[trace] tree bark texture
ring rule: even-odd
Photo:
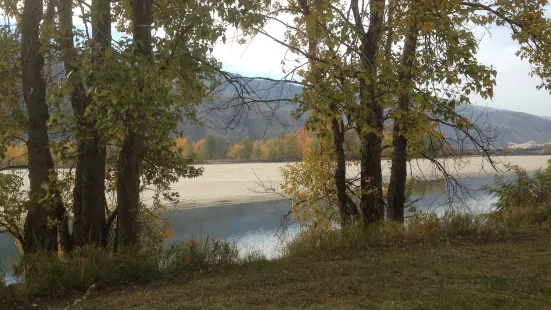
[[[144,130],[131,125],[128,130],[121,149],[118,162],[117,196],[118,206],[118,238],[120,238],[119,246],[133,246],[137,244],[139,233],[139,221],[140,203],[139,199],[140,177],[141,164],[143,159],[144,143]],[[133,35],[138,55],[147,58],[151,56],[151,34],[152,12],[152,0],[133,0],[132,4],[133,16]],[[142,78],[139,85],[139,91],[144,92],[144,82]],[[137,117],[140,122],[144,116],[138,110]],[[128,114],[126,118],[132,118]],[[131,123],[137,120],[130,120]]]
[[[393,148],[391,172],[389,187],[387,195],[387,204],[388,218],[394,221],[400,222],[404,222],[404,214],[405,196],[407,173],[407,140],[406,136],[408,129],[407,119],[409,111],[410,97],[409,85],[412,81],[412,68],[414,61],[416,52],[418,37],[418,30],[414,23],[405,39],[401,63],[402,70],[399,74],[399,82],[402,84],[403,90],[398,100],[396,115],[400,115],[400,117],[394,117],[393,132]]]
[[[61,46],[64,59],[65,69],[69,77],[69,84],[72,88],[71,103],[74,115],[77,121],[77,141],[78,159],[74,191],[74,211],[73,238],[75,245],[82,246],[90,244],[98,246],[106,245],[107,235],[105,218],[106,214],[105,181],[105,149],[100,142],[100,134],[95,127],[95,119],[86,119],[84,115],[89,105],[89,101],[83,82],[79,80],[79,67],[75,65],[76,53],[73,42],[72,21],[72,0],[59,0],[59,16],[62,42]],[[110,2],[105,0],[94,0],[92,4],[93,9],[92,20],[94,41],[100,43],[99,48],[96,52],[100,55],[109,46],[110,36]]]
[[[354,210],[352,204],[349,204],[349,198],[347,194],[346,179],[346,161],[344,149],[344,128],[342,120],[340,121],[333,117],[331,124],[334,145],[334,149],[337,165],[334,174],[337,197],[338,205],[341,219],[343,224],[345,225],[350,222],[356,210]]]
[[[48,107],[46,101],[46,84],[43,76],[44,64],[44,59],[40,52],[39,29],[42,16],[43,4],[42,0],[25,0],[24,3],[21,24],[21,62],[23,91],[24,101],[26,105],[28,117],[28,159],[31,203],[25,222],[24,232],[25,236],[24,253],[30,254],[40,251],[52,251],[56,249],[57,241],[57,232],[55,228],[48,227],[48,217],[55,217],[55,207],[48,201],[38,202],[46,193],[42,186],[49,181],[49,170],[53,168],[53,162],[49,147],[49,140],[47,128],[47,121],[49,117]]]
[[[370,24],[361,41],[361,63],[363,75],[360,79],[360,108],[357,118],[358,132],[360,136],[361,146],[360,166],[361,170],[360,177],[361,194],[360,203],[364,224],[368,225],[384,219],[384,205],[382,187],[381,151],[382,147],[383,119],[383,109],[377,99],[377,62],[376,55],[379,48],[383,27],[385,0],[373,0],[370,4]],[[358,28],[362,27],[358,17],[356,24]],[[357,0],[353,1],[357,8]]]

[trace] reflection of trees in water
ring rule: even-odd
[[[438,195],[442,195],[446,189],[446,179],[425,180],[421,180],[413,179],[409,181],[408,187],[409,185],[411,195],[418,196],[424,196],[432,194]]]

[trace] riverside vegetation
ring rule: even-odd
[[[448,212],[441,216],[430,213],[413,213],[403,225],[391,222],[382,223],[366,230],[360,225],[350,225],[342,229],[320,229],[304,231],[286,245],[280,259],[268,260],[258,252],[240,253],[234,243],[212,240],[188,240],[165,249],[144,246],[140,251],[111,253],[97,248],[83,248],[58,258],[55,254],[41,253],[18,263],[15,267],[16,274],[23,272],[22,264],[33,271],[23,284],[4,286],[0,290],[4,306],[30,306],[34,304],[63,308],[71,304],[93,285],[97,290],[74,308],[83,309],[133,307],[163,309],[167,307],[197,307],[222,308],[237,307],[288,308],[308,306],[351,308],[363,306],[381,308],[421,308],[526,307],[541,308],[548,304],[551,288],[548,256],[550,252],[551,205],[548,198],[551,186],[551,160],[546,169],[540,170],[530,177],[522,169],[516,168],[517,179],[498,180],[496,187],[485,189],[498,197],[494,211],[486,214]]]
[[[437,286],[449,281],[471,293],[477,285],[503,291],[490,296],[480,295],[481,303],[541,306],[547,288],[545,263],[540,259],[549,220],[547,198],[550,168],[532,178],[519,172],[516,183],[500,183],[493,191],[500,199],[495,212],[483,215],[451,213],[441,216],[414,213],[408,217],[408,161],[420,157],[429,161],[451,183],[458,184],[438,157],[459,161],[465,152],[480,154],[494,168],[497,164],[491,155],[497,136],[489,126],[479,126],[456,111],[459,106],[471,104],[473,96],[492,99],[498,71],[479,62],[477,29],[505,27],[511,30],[511,39],[520,47],[516,55],[531,63],[531,73],[541,79],[540,90],[551,91],[551,21],[545,16],[547,0],[459,1],[359,0],[288,0],[197,1],[139,0],[125,1],[0,0],[0,12],[5,16],[0,32],[0,143],[3,157],[23,142],[30,186],[24,190],[22,177],[14,173],[0,173],[0,229],[16,238],[23,254],[12,270],[22,283],[0,285],[0,305],[25,304],[29,299],[62,297],[80,291],[162,281],[205,281],[207,286],[236,284],[215,275],[257,275],[243,280],[258,289],[277,284],[266,278],[282,266],[282,273],[301,270],[304,282],[286,276],[285,306],[318,305],[341,307],[418,307],[408,289],[420,283],[414,274],[400,274],[399,270],[413,272],[420,270],[415,262],[432,261],[442,269],[446,266],[423,247],[462,243],[465,237],[483,252],[507,253],[510,261],[490,260],[485,263],[508,267],[529,252],[528,270],[516,269],[515,290],[501,281],[506,274],[473,268],[470,275],[449,269],[425,276]],[[180,199],[170,186],[182,178],[199,178],[203,170],[193,165],[199,154],[190,150],[177,126],[184,120],[201,124],[205,121],[197,116],[198,106],[206,104],[210,110],[234,109],[226,128],[232,128],[249,114],[275,109],[282,104],[294,105],[294,117],[306,116],[305,130],[313,134],[318,142],[299,150],[302,161],[283,167],[284,183],[276,191],[293,199],[291,213],[301,224],[304,231],[290,244],[280,260],[268,263],[259,253],[240,255],[233,244],[212,240],[191,240],[162,250],[162,242],[172,231],[157,215]],[[216,46],[229,40],[227,34],[238,29],[238,43],[245,44],[260,34],[287,48],[296,61],[281,69],[293,73],[279,80],[228,73],[212,52]],[[362,264],[359,274],[374,273],[384,288],[399,283],[380,295],[362,289],[370,278],[344,277],[332,287],[319,276],[341,270],[345,274]],[[473,306],[468,298],[443,294],[433,286],[419,285],[420,304]],[[302,93],[269,100],[250,85],[253,80],[301,85]],[[277,300],[264,300],[253,294],[250,300],[235,299],[213,300],[220,307],[231,306],[225,302],[255,304],[260,307],[280,307]],[[447,249],[475,265],[489,257],[472,257],[469,248],[461,245]],[[389,151],[391,165],[389,182],[383,179],[381,159]],[[96,301],[81,301],[80,307],[101,307],[101,294]],[[293,288],[318,294],[320,299],[295,295]],[[154,192],[152,205],[146,207],[142,198],[144,191]],[[384,247],[392,247],[418,258],[410,261]],[[236,156],[251,149],[250,141],[244,140],[242,149],[231,150]],[[359,167],[357,177],[345,173],[351,163]],[[272,22],[285,29],[279,35],[270,30]],[[527,234],[529,242],[519,246],[519,234]],[[526,283],[527,275],[541,282],[536,286]],[[348,145],[346,136],[356,136],[358,144]],[[66,174],[56,170],[61,164],[71,167]],[[235,88],[235,96],[227,97],[226,87]],[[209,156],[218,156],[216,148],[208,146]],[[171,300],[186,308],[186,299]],[[444,127],[453,131],[455,136],[443,135]]]

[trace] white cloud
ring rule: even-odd
[[[485,34],[481,42],[477,58],[486,65],[493,65],[498,72],[496,80],[497,84],[494,90],[494,98],[490,101],[483,100],[479,97],[472,97],[473,101],[481,105],[545,116],[551,116],[551,95],[546,91],[542,90],[538,91],[536,87],[540,82],[539,78],[529,76],[530,70],[530,64],[525,60],[521,60],[515,54],[519,46],[510,38],[510,29],[494,27],[491,30],[492,35]],[[246,45],[240,45],[230,38],[225,44],[219,43],[214,50],[214,54],[223,64],[225,70],[247,75],[259,75],[277,78],[283,76],[281,61],[285,58],[287,49],[266,36],[258,35],[253,41]],[[282,38],[284,30],[283,26],[272,25],[269,27],[271,35]],[[482,34],[483,30],[477,33]]]
[[[486,37],[481,41],[478,57],[481,62],[487,65],[492,65],[497,69],[496,86],[494,92],[494,98],[490,101],[485,101],[480,98],[474,98],[478,103],[492,107],[522,112],[544,116],[551,116],[551,95],[546,90],[537,90],[536,86],[540,84],[541,80],[536,77],[530,77],[529,74],[531,69],[528,61],[519,59],[515,54],[520,46],[510,38],[510,30],[503,28],[492,27],[492,37]]]
[[[274,78],[282,78],[285,74],[282,70],[296,67],[282,64],[283,59],[288,64],[297,59],[287,52],[288,49],[265,35],[259,34],[243,45],[238,43],[238,39],[242,37],[241,33],[235,30],[229,30],[226,34],[226,43],[220,42],[214,48],[213,55],[221,61],[225,70],[235,72],[249,76],[262,76]],[[282,40],[285,29],[283,25],[271,21],[265,29],[270,34]]]

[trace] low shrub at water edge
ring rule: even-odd
[[[25,291],[29,296],[42,295],[54,296],[63,294],[69,291],[84,291],[93,284],[100,286],[122,284],[132,282],[148,282],[158,278],[157,258],[149,253],[132,251],[121,251],[117,253],[108,252],[98,248],[89,247],[76,250],[60,257],[52,253],[39,253],[24,257],[14,265],[15,275],[24,278]]]
[[[261,255],[240,257],[236,244],[212,239],[205,240],[193,240],[183,241],[174,245],[167,249],[144,249],[140,251],[122,250],[115,253],[92,247],[81,248],[61,256],[50,253],[39,253],[25,257],[17,262],[14,267],[16,276],[24,279],[24,297],[42,296],[55,297],[73,291],[85,291],[92,285],[99,287],[121,285],[131,283],[146,283],[158,280],[170,280],[197,271],[223,265],[247,263],[266,259]]]
[[[534,172],[533,176],[529,176],[526,171],[517,166],[512,166],[509,168],[515,172],[515,179],[509,179],[501,176],[496,178],[494,187],[489,186],[485,186],[484,189],[487,193],[494,195],[498,200],[494,205],[497,211],[502,211],[521,208],[529,208],[536,207],[551,202],[551,160],[548,160],[546,169],[539,169]]]
[[[210,239],[204,240],[188,240],[180,242],[163,251],[160,257],[160,270],[165,277],[175,277],[182,273],[201,269],[209,266],[234,264],[239,262],[239,251],[235,243],[228,242]]]
[[[408,218],[404,224],[393,222],[382,222],[368,229],[359,224],[353,224],[340,229],[311,230],[303,231],[288,244],[284,253],[286,257],[294,257],[331,254],[337,254],[348,251],[361,251],[371,246],[389,245],[395,243],[425,240],[460,238],[462,237],[499,236],[508,233],[523,232],[528,231],[532,232],[551,228],[551,205],[542,205],[529,209],[517,209],[513,211],[499,211],[488,214],[477,214],[454,212],[449,212],[440,217],[434,213],[416,214]]]

